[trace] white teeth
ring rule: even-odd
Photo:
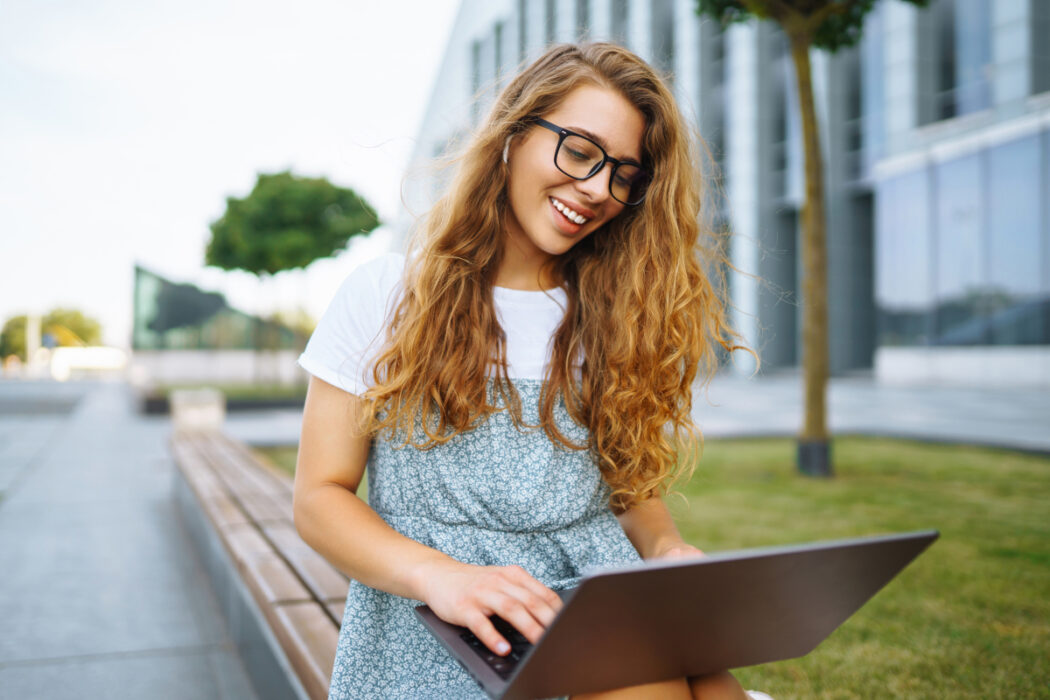
[[[586,223],[589,219],[584,217],[565,205],[555,198],[551,197],[550,199],[556,208],[566,216],[570,220],[579,225]]]

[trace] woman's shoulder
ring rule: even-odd
[[[393,291],[399,288],[405,264],[405,255],[398,253],[387,253],[362,263],[352,270],[344,279],[336,295],[336,300],[351,301],[357,306],[372,299],[382,303],[389,301]]]
[[[346,283],[352,284],[359,280],[373,283],[385,282],[388,286],[400,281],[405,265],[406,259],[404,254],[395,252],[388,252],[360,264],[350,272],[346,279]]]

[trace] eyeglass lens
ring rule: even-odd
[[[605,154],[599,146],[587,138],[570,133],[562,141],[555,155],[555,163],[557,167],[570,176],[577,179],[586,179],[597,173],[598,168],[604,164]],[[610,181],[610,190],[613,197],[624,204],[636,204],[643,198],[648,180],[645,173],[640,167],[627,163],[621,163],[615,166]]]

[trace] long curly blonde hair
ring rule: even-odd
[[[568,309],[553,339],[551,360],[540,404],[540,422],[550,439],[572,449],[590,449],[611,491],[611,506],[619,512],[663,491],[690,465],[679,464],[675,447],[700,434],[691,417],[691,389],[698,372],[706,383],[717,367],[717,347],[732,352],[737,336],[728,325],[719,268],[726,261],[713,233],[699,224],[702,196],[695,140],[667,87],[645,62],[621,46],[605,43],[553,46],[521,73],[500,93],[485,123],[460,158],[459,170],[448,192],[422,222],[420,250],[406,265],[403,295],[387,329],[386,343],[373,370],[374,385],[367,393],[370,429],[404,436],[405,441],[425,450],[473,427],[496,411],[509,410],[521,429],[520,398],[507,373],[506,339],[494,309],[493,282],[504,252],[508,170],[501,156],[506,139],[531,127],[534,119],[550,112],[575,88],[588,83],[621,92],[644,116],[643,162],[654,175],[644,201],[620,214],[552,262],[552,271],[568,293]],[[560,397],[574,420],[589,429],[588,445],[573,445],[555,425],[554,407]]]

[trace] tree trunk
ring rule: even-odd
[[[805,200],[802,211],[803,301],[802,335],[804,390],[804,422],[798,443],[798,469],[803,474],[813,476],[832,476],[826,417],[826,394],[829,369],[827,320],[827,273],[826,226],[822,154],[812,86],[812,77],[809,56],[811,37],[809,32],[789,31],[788,35],[796,75],[805,153]]]

